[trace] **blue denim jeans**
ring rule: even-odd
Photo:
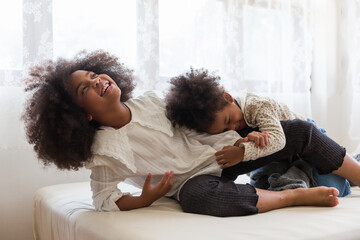
[[[339,197],[343,197],[348,195],[351,193],[350,186],[348,180],[344,178],[334,174],[319,174],[318,170],[314,167],[313,170],[314,178],[316,179],[318,186],[322,186],[331,187],[337,188],[339,192]],[[317,124],[311,119],[307,119],[307,121],[313,123],[322,133],[326,134],[326,130],[317,126]]]

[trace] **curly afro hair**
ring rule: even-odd
[[[27,100],[22,118],[24,120],[28,142],[33,145],[39,159],[46,165],[54,164],[60,169],[77,170],[85,164],[91,157],[91,147],[97,128],[98,130],[99,124],[93,121],[89,122],[85,111],[74,103],[72,96],[69,78],[72,73],[78,70],[82,70],[91,71],[100,74],[106,74],[110,76],[122,90],[121,101],[125,101],[129,99],[135,86],[132,71],[124,66],[117,57],[101,50],[90,52],[83,51],[77,54],[75,58],[71,60],[60,58],[55,61],[49,60],[43,62],[36,66],[30,68],[29,72],[29,76],[25,81],[25,91],[31,94]]]
[[[169,118],[173,125],[184,126],[190,129],[194,129],[199,132],[206,132],[215,119],[215,114],[224,108],[229,103],[223,98],[224,90],[219,84],[220,77],[209,73],[208,70],[202,69],[195,69],[191,68],[189,72],[170,79],[170,89],[165,98],[166,104],[167,117]]]

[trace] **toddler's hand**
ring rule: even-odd
[[[237,146],[238,147],[241,143],[248,142],[248,138],[246,137],[244,138],[242,138],[236,141],[234,145],[235,146]]]
[[[221,168],[225,168],[233,166],[239,163],[243,160],[244,151],[244,147],[243,146],[239,147],[235,146],[225,146],[223,149],[215,153],[217,163],[219,164]]]
[[[150,205],[151,204],[158,199],[162,197],[171,190],[173,183],[173,171],[171,171],[165,173],[159,183],[154,186],[151,186],[152,176],[151,172],[148,175],[143,186],[142,192],[140,197],[146,202]]]
[[[260,148],[261,149],[267,145],[268,143],[269,134],[266,131],[262,132],[252,131],[254,132],[249,133],[246,138],[250,141],[254,142],[255,146]]]

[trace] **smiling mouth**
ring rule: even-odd
[[[109,88],[110,88],[111,84],[110,82],[106,82],[105,85],[104,83],[101,89],[101,94],[99,95],[104,96],[105,95]]]

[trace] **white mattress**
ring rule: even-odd
[[[134,239],[138,240],[145,239],[167,240],[172,239],[244,239],[248,240],[255,239],[328,239],[360,239],[360,188],[353,188],[351,195],[340,199],[340,204],[335,208],[319,207],[295,207],[280,209],[266,213],[249,216],[221,218],[202,215],[183,213],[178,203],[174,199],[162,198],[147,208],[121,212],[95,212],[92,203],[89,182],[78,183],[56,185],[42,188],[37,191],[34,198],[34,233],[35,239],[48,240],[60,239],[65,240],[91,240],[124,239],[129,240]],[[121,189],[128,188],[129,192],[139,191],[124,183]]]

